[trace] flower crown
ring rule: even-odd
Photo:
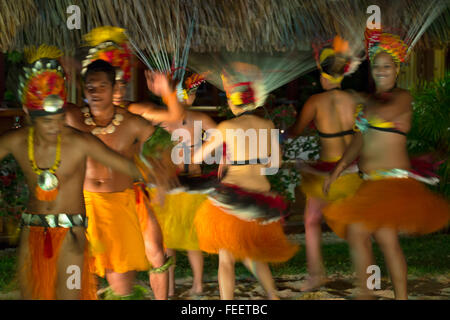
[[[382,33],[382,29],[366,29],[365,34],[366,47],[366,51],[370,61],[372,63],[376,55],[381,52],[385,52],[391,55],[395,63],[403,63],[407,60],[408,47],[400,38],[399,36],[387,33]]]
[[[60,113],[64,111],[64,107],[66,100],[65,78],[63,69],[57,60],[62,56],[62,52],[56,47],[43,44],[38,49],[34,46],[24,48],[24,55],[29,65],[24,68],[25,75],[20,77],[19,96],[21,99],[22,103],[33,116],[42,116]]]
[[[106,61],[115,67],[119,69],[116,74],[116,80],[123,80],[127,82],[131,79],[131,52],[128,46],[126,36],[123,29],[121,28],[109,26],[102,26],[104,27],[99,27],[92,30],[82,38],[92,47],[89,51],[85,59],[82,63],[82,73],[85,73],[89,64],[94,61],[100,59]]]

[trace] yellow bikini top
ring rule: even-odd
[[[361,103],[357,107],[355,114],[355,122],[353,127],[354,131],[359,131],[365,134],[369,128],[381,131],[390,132],[399,134],[407,136],[405,133],[397,129],[395,123],[389,121],[385,121],[385,120],[377,116],[373,116],[369,119],[364,116],[364,107]]]

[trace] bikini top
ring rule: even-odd
[[[397,129],[395,123],[383,120],[379,117],[374,116],[368,119],[364,116],[363,107],[361,103],[357,108],[355,115],[355,122],[353,130],[355,131],[359,131],[364,134],[369,128],[372,129],[386,132],[390,132],[400,134],[405,136],[407,134]]]
[[[352,129],[335,133],[329,134],[331,133],[324,133],[316,129],[319,136],[319,137],[324,138],[330,138],[339,137],[347,135],[352,135],[354,134],[354,130]]]

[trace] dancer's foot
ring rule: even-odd
[[[303,292],[309,292],[318,290],[318,289],[326,283],[328,282],[328,279],[324,276],[311,276],[313,277],[308,277],[306,281],[301,285],[300,290]]]
[[[280,300],[280,298],[275,294],[268,294],[268,299],[271,300]]]
[[[189,296],[199,296],[203,295],[203,292],[202,287],[198,287],[194,286],[188,291]]]

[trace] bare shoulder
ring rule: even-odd
[[[410,92],[407,90],[399,88],[396,88],[393,92],[393,98],[397,105],[401,106],[405,111],[412,111],[412,106],[413,98]]]
[[[135,126],[138,130],[146,127],[151,126],[151,123],[139,115],[131,112],[123,108],[117,108],[116,111],[118,114],[122,114],[124,118],[124,120],[129,124],[127,125]]]
[[[266,122],[268,127],[272,129],[275,128],[275,125],[272,120],[268,119],[264,119]]]
[[[407,100],[411,100],[413,99],[411,94],[408,90],[400,88],[395,88],[397,89],[393,90],[393,94],[395,98],[405,99]]]
[[[28,136],[28,127],[22,127],[24,128],[17,129],[13,129],[9,130],[1,135],[0,138],[0,142],[2,145],[7,147],[12,146],[17,146],[24,145],[25,142]]]
[[[126,127],[126,131],[129,135],[134,137],[143,142],[149,138],[153,133],[155,129],[151,122],[150,122],[141,116],[137,114],[132,113],[122,108],[118,108],[116,112],[122,114],[124,117],[124,126]]]
[[[205,114],[201,112],[198,111],[188,110],[187,109],[186,113],[189,118],[193,120],[199,120],[203,118],[204,118]]]
[[[320,105],[324,101],[330,99],[329,92],[323,92],[321,93],[315,94],[309,97],[304,104],[302,108],[315,108],[316,105]]]
[[[73,127],[69,126],[65,126],[63,130],[63,140],[69,141],[69,143],[73,145],[75,149],[75,147],[79,147],[87,143],[93,139],[97,139],[90,133],[83,132]]]
[[[223,121],[219,123],[217,127],[220,128],[232,128],[236,127],[239,121],[239,118],[232,118]]]
[[[367,104],[368,96],[366,93],[356,91],[352,89],[348,89],[342,91],[348,99],[350,99],[356,104]]]
[[[71,103],[67,103],[65,107],[66,111],[65,110],[65,115],[66,123],[71,126],[76,127],[80,127],[83,117],[81,110],[81,107],[78,106]]]
[[[211,117],[205,113],[204,112],[188,110],[186,112],[188,118],[192,121],[196,120],[200,120],[213,121]]]
[[[74,104],[70,103],[66,103],[65,108],[66,112],[66,116],[67,115],[71,116],[81,114],[81,107],[78,106]]]

